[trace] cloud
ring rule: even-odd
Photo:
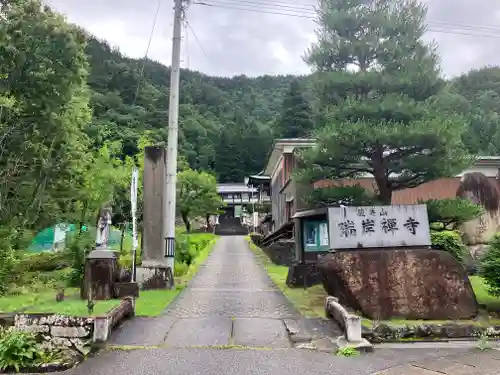
[[[220,5],[215,7],[192,4],[188,10],[188,20],[193,32],[189,28],[183,29],[182,66],[214,75],[225,76],[244,74],[251,76],[266,74],[299,74],[308,73],[309,69],[302,60],[303,53],[314,39],[315,25],[313,19],[255,12],[264,10],[280,13],[301,13],[308,16],[315,2],[311,0],[197,0]],[[449,76],[459,74],[472,68],[500,64],[500,2],[495,0],[458,1],[454,0],[427,0],[428,8],[429,32],[426,38],[435,40],[438,44],[444,73]],[[79,24],[100,38],[108,40],[111,45],[116,46],[125,54],[132,57],[144,57],[157,5],[156,0],[88,0],[84,2],[77,0],[45,0],[48,4],[66,15],[70,21]],[[171,0],[161,0],[161,7],[148,56],[170,66],[173,10]],[[232,7],[244,8],[248,11],[226,9]],[[263,3],[274,3],[271,8]]]

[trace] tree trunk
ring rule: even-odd
[[[377,185],[378,191],[378,198],[381,204],[386,205],[391,205],[392,201],[392,190],[385,166],[384,165],[383,152],[383,148],[380,147],[379,149],[372,158],[372,164],[374,177]]]
[[[185,213],[181,212],[181,217],[185,225],[187,233],[188,232],[190,232],[191,227],[187,213]]]
[[[208,214],[205,216],[206,222],[206,230],[207,232],[210,226],[210,214]]]

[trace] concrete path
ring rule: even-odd
[[[110,344],[120,346],[137,346],[131,350],[119,350],[111,346],[96,357],[89,360],[66,374],[81,375],[93,373],[120,375],[141,374],[183,375],[260,374],[300,374],[307,373],[337,375],[367,375],[379,372],[384,375],[411,374],[434,375],[430,371],[412,365],[412,363],[437,363],[443,357],[471,352],[471,348],[441,348],[377,349],[374,353],[352,358],[338,357],[329,353],[292,348],[285,326],[285,321],[299,318],[298,314],[283,295],[274,286],[263,269],[256,262],[243,237],[221,237],[211,255],[187,288],[162,316],[155,318],[136,318],[125,323],[113,336]],[[454,374],[470,374],[465,372],[456,372]],[[390,369],[396,372],[381,372]]]

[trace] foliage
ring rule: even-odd
[[[302,89],[298,81],[294,80],[290,85],[290,88],[283,101],[283,106],[281,115],[275,127],[275,136],[282,138],[295,138],[310,137],[314,126],[312,109],[310,105],[303,95]]]
[[[213,237],[212,235],[196,235],[182,234],[176,236],[176,249],[175,258],[176,262],[184,264],[190,266],[199,253],[209,244]]]
[[[10,283],[13,277],[13,271],[15,263],[15,255],[10,242],[6,234],[0,231],[4,236],[0,236],[0,296],[3,296],[7,291]]]
[[[312,189],[304,198],[306,203],[314,207],[335,206],[343,205],[350,206],[363,206],[376,204],[376,197],[358,184],[351,186],[337,186]]]
[[[481,216],[484,212],[483,208],[480,205],[476,204],[469,199],[459,198],[448,198],[444,199],[432,199],[425,201],[419,200],[418,204],[426,204],[430,224],[439,223],[443,229],[454,229],[460,225]]]
[[[67,243],[65,251],[68,255],[68,259],[70,260],[72,271],[68,281],[69,286],[80,287],[83,279],[86,255],[91,251],[95,244],[95,237],[93,237],[91,232],[84,232],[71,238]]]
[[[48,272],[58,270],[69,267],[71,265],[66,252],[43,252],[38,254],[29,254],[20,259],[18,263],[16,268],[16,272],[22,273],[27,272]]]
[[[355,356],[359,356],[360,354],[359,350],[353,347],[342,347],[344,348],[339,348],[336,353],[337,356],[350,357]]]
[[[72,200],[79,190],[78,179],[87,159],[86,150],[88,140],[84,132],[85,125],[90,119],[90,111],[88,107],[88,92],[85,85],[87,63],[84,50],[85,36],[83,32],[65,21],[63,17],[43,6],[39,0],[21,0],[8,3],[2,10],[3,19],[0,25],[0,78],[0,92],[9,97],[9,105],[1,107],[0,116],[0,194],[1,200],[0,221],[4,224],[13,224],[22,228],[50,226],[56,218],[65,219],[72,216]]]
[[[319,18],[318,41],[307,53],[306,60],[316,71],[314,80],[317,94],[324,109],[322,116],[323,124],[316,133],[317,147],[303,151],[301,157],[306,183],[321,179],[347,179],[369,174],[376,180],[378,199],[384,204],[390,204],[393,191],[413,187],[430,180],[458,173],[472,162],[461,140],[461,135],[466,129],[467,121],[450,110],[443,110],[441,104],[446,98],[437,96],[442,87],[434,46],[425,44],[422,39],[425,29],[425,7],[417,2],[397,0],[383,1],[375,0],[363,1],[321,0],[319,4]]]
[[[447,251],[456,259],[460,262],[463,262],[464,254],[467,250],[461,238],[461,234],[455,231],[447,230],[438,232],[432,231],[431,234],[431,238],[432,246],[434,249]]]
[[[20,369],[35,365],[39,359],[41,350],[37,342],[34,334],[17,330],[11,327],[6,329],[0,328],[0,370],[8,370],[14,369],[19,373]]]
[[[191,169],[187,169],[178,173],[177,196],[177,208],[185,224],[187,231],[190,231],[190,219],[196,216],[203,216],[214,213],[222,206],[222,201],[217,192],[216,180],[214,176],[206,172],[199,172]]]
[[[487,250],[481,262],[480,272],[486,283],[488,287],[490,294],[497,297],[500,297],[500,233],[497,233],[490,242]]]

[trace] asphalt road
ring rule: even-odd
[[[171,375],[271,374],[276,375],[312,373],[334,375],[369,374],[413,361],[433,362],[436,358],[471,351],[466,348],[377,349],[374,353],[352,358],[339,357],[329,353],[292,348],[282,319],[299,318],[298,314],[283,295],[275,288],[265,271],[257,263],[243,237],[221,237],[211,255],[187,288],[162,316],[155,318],[136,318],[125,323],[113,336],[110,344],[123,347],[119,350],[111,347],[72,370],[65,372],[72,375],[99,374],[128,375],[152,374]],[[126,346],[137,346],[131,350],[122,350]]]

